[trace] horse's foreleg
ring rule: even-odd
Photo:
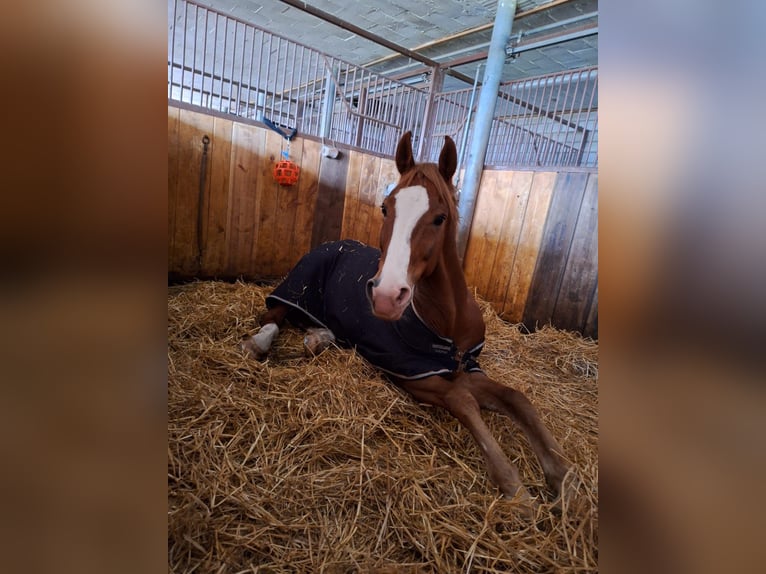
[[[402,387],[413,395],[417,400],[445,408],[464,426],[469,430],[482,452],[487,466],[488,475],[506,497],[518,496],[525,504],[530,515],[534,505],[528,492],[522,484],[518,471],[505,454],[493,436],[481,416],[479,403],[469,389],[461,384],[459,379],[450,382],[440,377],[431,377],[415,381],[404,381],[400,383]]]
[[[482,408],[502,413],[511,418],[519,425],[529,439],[531,446],[542,466],[546,481],[556,494],[560,494],[563,480],[569,469],[569,465],[563,456],[561,447],[541,420],[535,408],[525,395],[521,392],[493,381],[482,374],[472,374],[470,381],[472,392]]]
[[[283,324],[289,308],[285,305],[276,305],[261,316],[260,322],[261,327],[257,333],[240,344],[241,349],[245,351],[250,357],[259,360],[264,360],[267,356],[270,350],[274,340],[278,334],[280,328]]]

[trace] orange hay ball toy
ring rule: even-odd
[[[298,165],[288,160],[283,160],[276,163],[274,170],[274,179],[281,185],[286,186],[290,186],[296,183],[298,180],[300,169]]]

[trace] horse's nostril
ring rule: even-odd
[[[377,286],[377,282],[373,279],[369,279],[366,285],[366,292],[368,297],[371,302],[372,299],[372,294],[373,288]]]
[[[410,289],[406,287],[402,287],[404,288],[401,288],[399,294],[397,298],[397,303],[401,303],[406,300],[409,295],[410,291]]]

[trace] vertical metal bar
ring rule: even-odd
[[[186,60],[186,40],[188,27],[187,24],[187,17],[188,11],[186,3],[184,3],[184,17],[183,36],[182,53],[181,70],[180,93],[180,101],[184,101],[184,91]]]
[[[576,103],[578,93],[581,88],[580,82],[576,79],[574,74],[570,73],[568,76],[569,81],[567,82],[568,90],[574,83],[574,91],[571,97],[571,102],[569,105],[569,120],[575,126],[570,126],[572,140],[571,145],[573,148],[577,139],[579,122],[579,120],[575,122],[574,115],[577,104]],[[567,133],[564,142],[565,145],[569,146],[569,133]]]
[[[283,120],[284,125],[289,125],[289,96],[288,99],[288,113],[285,112],[285,105],[287,78],[287,69],[289,58],[289,44],[286,44],[285,40],[280,38],[278,54],[279,70],[278,75],[281,79],[281,83],[279,87],[280,99],[279,107],[280,111],[280,116]]]
[[[295,88],[291,82],[290,89],[288,93],[288,115],[294,120],[289,124],[297,129],[297,99],[293,97],[293,91]],[[294,44],[292,46],[293,50],[292,59],[290,66],[290,76],[294,81],[296,78],[295,69],[298,46]],[[293,106],[293,100],[296,100],[295,106]],[[296,86],[300,86],[299,80]],[[293,109],[295,109],[295,113],[293,113]]]
[[[211,83],[210,106],[211,109],[215,109],[215,81],[218,53],[218,38],[219,16],[216,12],[214,20],[215,24],[215,29],[213,43],[213,68],[211,74]]]
[[[245,64],[248,27],[243,24],[242,44],[240,52],[240,71],[237,92],[237,115],[241,117],[247,117],[247,104],[245,100],[243,107],[243,94],[244,74]]]
[[[443,72],[438,66],[431,69],[431,80],[427,97],[425,111],[420,132],[421,136],[417,151],[416,159],[423,162],[425,147],[431,143],[431,136],[434,124],[433,110],[435,97],[437,91],[441,91],[443,84]]]
[[[223,18],[224,23],[223,42],[223,50],[221,70],[221,90],[219,110],[223,112],[224,86],[225,76],[227,60],[228,60],[228,48],[229,20],[228,16]],[[225,112],[229,112],[228,108]]]
[[[523,151],[524,155],[520,159],[522,165],[529,166],[530,162],[529,157],[534,151],[536,130],[540,120],[539,114],[531,109],[528,116],[529,120],[526,124],[526,132],[524,136],[526,139],[526,145]],[[534,88],[533,105],[538,108],[542,108],[542,102],[545,96],[544,84],[542,84],[543,89],[540,91],[541,85],[539,82]]]
[[[588,106],[588,110],[585,125],[588,127],[584,130],[583,139],[581,146],[581,150],[577,162],[577,166],[582,166],[582,160],[583,154],[586,148],[586,143],[589,137],[591,137],[591,142],[587,142],[587,148],[589,152],[588,157],[590,157],[590,148],[592,144],[592,133],[597,133],[597,124],[593,127],[591,127],[590,120],[593,109],[593,101],[597,91],[598,77],[597,75],[593,80],[593,84],[591,88],[591,94]],[[590,165],[590,159],[586,162]],[[596,117],[596,123],[597,121],[597,115]]]
[[[313,62],[316,55],[314,52],[309,52],[307,66],[307,79],[306,94],[307,106],[310,102],[310,114],[305,125],[304,131],[317,136],[319,130],[314,128],[317,115],[317,99],[316,95],[317,77],[317,73],[316,66]]]
[[[256,76],[254,80],[251,77],[251,83],[254,83],[256,87],[256,95],[253,115],[253,119],[260,121],[264,113],[262,108],[265,103],[265,92],[262,87],[261,74],[264,58],[265,33],[259,29],[258,34],[259,41],[256,42],[257,50],[257,69],[255,70]]]
[[[530,165],[539,166],[541,158],[540,156],[543,149],[548,122],[547,115],[550,105],[553,92],[553,85],[550,86],[550,90],[548,93],[548,86],[546,82],[543,89],[543,100],[545,103],[539,107],[541,107],[541,111],[538,116],[536,135],[538,135],[536,148],[533,155],[530,156]],[[547,93],[547,101],[545,96]]]
[[[302,90],[308,90],[302,86],[304,86],[304,63],[305,47],[301,46],[300,49],[300,55],[298,59],[298,78],[297,87],[295,92],[296,104],[296,127],[302,134],[304,131],[304,127],[303,123],[304,119],[305,102],[306,98],[301,94]]]
[[[519,117],[514,122],[514,132],[511,144],[511,165],[521,165],[520,159],[524,151],[526,133],[526,127],[529,122],[529,115],[531,112],[514,103],[512,115]],[[528,87],[521,83],[516,82],[508,85],[508,93],[510,97],[516,92],[520,92],[517,98],[521,101],[533,102],[537,95],[532,95],[531,87]]]
[[[520,121],[518,127],[518,143],[515,147],[514,152],[514,165],[522,165],[521,158],[525,152],[525,148],[528,143],[529,126],[531,128],[532,117],[533,111],[525,109],[521,106],[517,106],[520,117]],[[531,86],[527,87],[522,84],[517,84],[522,94],[527,94],[522,101],[533,102],[533,106],[537,98],[537,90],[535,87],[534,94]]]
[[[178,0],[174,0],[171,17],[172,17],[172,31],[169,35],[170,42],[169,51],[170,55],[168,65],[169,69],[168,88],[168,97],[173,98],[173,88],[175,65],[175,53],[176,33],[177,29],[176,20],[177,8]]]
[[[457,179],[455,185],[459,187],[460,179],[460,171],[464,160],[467,140],[472,119],[474,103],[479,81],[479,75],[482,64],[477,65],[474,84],[471,90],[471,94],[466,115],[465,125],[464,126],[460,148],[458,155],[458,163],[456,171]]]
[[[255,116],[250,111],[252,96],[252,84],[253,62],[255,55],[256,36],[257,32],[255,28],[251,28],[252,32],[251,48],[247,76],[247,95],[245,99],[245,117],[251,118]]]
[[[269,98],[269,75],[271,64],[271,50],[272,34],[268,33],[263,35],[267,45],[264,51],[265,53],[265,59],[263,56],[261,61],[265,60],[265,73],[261,76],[263,79],[263,91],[264,95],[263,112],[263,116],[267,116],[267,110],[269,116],[273,115],[273,109],[267,109]],[[273,96],[272,98],[272,107],[273,105]]]
[[[282,59],[282,39],[278,36],[272,36],[274,42],[276,46],[274,50],[274,74],[272,106],[272,122],[282,123],[281,117],[283,106],[283,96],[281,88],[284,86],[284,71]]]
[[[585,96],[588,90],[586,89],[587,85],[587,72],[585,78],[586,87],[582,89],[582,93],[580,97],[580,101],[577,107],[577,118],[575,121],[576,126],[580,127],[581,115],[585,100]],[[582,72],[578,72],[578,88],[579,88],[581,81]],[[574,114],[572,114],[572,118],[574,121]],[[572,146],[574,147],[574,138]]]
[[[329,66],[326,71],[324,85],[324,97],[321,111],[319,136],[323,139],[329,139],[330,137],[334,99],[334,91],[332,74],[332,70]]]
[[[556,142],[560,144],[558,152],[560,156],[558,160],[554,157],[554,161],[550,165],[566,165],[569,163],[566,157],[566,142],[568,138],[568,132],[571,128],[562,122],[556,122],[557,126],[556,137]],[[569,91],[571,86],[571,82],[566,82],[566,88],[562,99],[561,94],[564,83],[562,74],[562,80],[559,84],[558,98],[557,102],[561,103],[561,116],[563,119],[565,111],[569,108],[568,104],[569,98]],[[563,131],[563,138],[561,137]]]
[[[236,113],[236,108],[232,112],[232,107],[234,104],[234,89],[235,63],[237,51],[237,33],[239,26],[238,22],[227,17],[227,25],[230,21],[233,25],[234,30],[231,45],[231,69],[229,77],[229,113]],[[227,40],[229,35],[227,30]],[[227,58],[228,56],[228,50],[227,52]]]
[[[203,54],[201,70],[202,80],[200,106],[204,106],[205,102],[206,67],[207,53],[208,20],[209,16],[209,11],[204,8],[204,25],[203,48],[202,50]]]
[[[191,86],[190,103],[194,104],[195,78],[197,71],[197,38],[199,30],[198,23],[198,13],[199,9],[198,6],[191,4],[194,8],[194,33],[192,45],[192,52],[193,54],[191,64]]]
[[[545,153],[542,161],[540,165],[549,165],[552,159],[555,149],[553,134],[557,124],[562,125],[549,116],[555,117],[558,101],[558,97],[560,94],[560,85],[557,87],[555,82],[551,82],[551,92],[546,111],[547,123],[544,133],[544,147]]]

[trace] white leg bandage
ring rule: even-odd
[[[274,339],[279,334],[279,329],[277,325],[273,323],[268,323],[261,328],[257,334],[252,337],[253,342],[258,349],[264,353],[269,351]]]

